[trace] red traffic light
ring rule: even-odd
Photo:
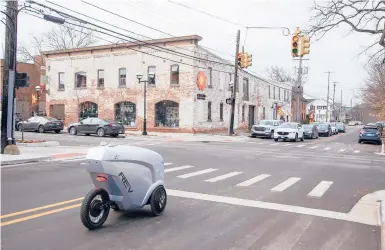
[[[293,42],[292,46],[293,44],[293,47],[297,47],[298,46],[297,42]]]

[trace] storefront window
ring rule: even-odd
[[[129,102],[123,101],[125,102],[120,102],[115,104],[115,121],[120,122],[124,125],[129,126],[136,126],[136,104],[131,102]]]
[[[80,104],[80,107],[79,120],[82,120],[88,117],[98,117],[98,106],[96,103],[90,102],[84,102]]]
[[[179,127],[179,104],[175,102],[166,100],[165,101],[161,101],[155,104],[155,110],[156,108],[155,125],[157,127]]]

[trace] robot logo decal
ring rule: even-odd
[[[131,188],[131,186],[123,173],[122,172],[118,175],[121,177],[121,180],[123,184],[127,189],[128,193],[134,192],[133,191]]]

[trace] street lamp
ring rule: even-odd
[[[142,135],[147,135],[147,131],[146,126],[147,128],[146,119],[146,92],[148,80],[140,80],[143,78],[143,74],[139,72],[136,76],[138,80],[139,84],[142,83],[144,83],[144,115],[143,126],[143,130]],[[155,73],[151,72],[149,72],[148,75],[150,79],[153,79],[155,77]]]
[[[36,86],[35,89],[37,93],[37,103],[36,112],[38,116],[39,114],[39,108],[40,96],[40,92],[41,88],[40,86]]]

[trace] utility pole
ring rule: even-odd
[[[231,110],[229,128],[228,132],[229,136],[230,136],[234,134],[234,123],[235,109],[236,93],[238,78],[238,56],[239,52],[240,34],[240,30],[237,31],[236,44],[235,61],[234,78],[234,82],[232,91],[231,102]]]
[[[335,90],[337,82],[333,82],[333,96],[332,109],[333,107],[332,113],[333,119],[334,119],[336,115],[335,112]]]
[[[326,118],[326,122],[328,122],[329,112],[329,96],[330,92],[329,94],[330,86],[330,74],[333,73],[335,72],[333,72],[327,71],[329,72],[324,72],[328,74],[328,81],[327,96],[327,109]]]
[[[340,113],[340,117],[339,118],[341,123],[342,121],[342,113],[343,103],[342,105],[343,99],[343,92],[341,88],[341,100]]]
[[[7,1],[5,17],[6,15],[5,40],[5,49],[3,73],[3,93],[2,106],[1,129],[1,154],[20,154],[20,152],[16,145],[14,137],[14,110],[15,88],[16,65],[17,63],[16,59],[17,43],[17,24],[18,4],[18,0]]]

